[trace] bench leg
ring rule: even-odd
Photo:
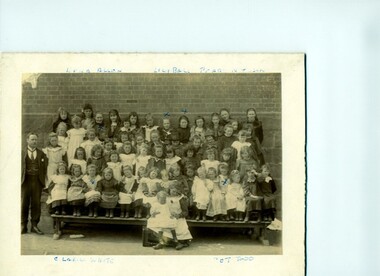
[[[57,240],[61,237],[62,233],[61,226],[61,222],[59,218],[55,218],[54,221],[54,230],[53,239],[56,240]]]
[[[259,238],[259,239],[263,245],[268,246],[270,245],[268,240],[267,237],[267,233],[265,225],[261,227],[260,226],[260,230],[261,234]]]

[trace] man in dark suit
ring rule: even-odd
[[[31,232],[41,235],[44,233],[36,226],[39,222],[41,213],[41,196],[44,185],[48,161],[44,153],[39,149],[37,149],[37,141],[38,137],[36,133],[30,132],[27,136],[27,148],[22,151],[22,164],[21,187],[21,234],[27,233],[27,228],[29,213],[29,205],[31,209],[31,223],[32,225]]]

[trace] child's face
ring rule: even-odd
[[[174,146],[178,146],[180,143],[180,141],[178,140],[172,140],[171,144]]]
[[[218,116],[214,116],[213,118],[212,116],[212,123],[215,125],[219,124],[220,121]]]
[[[231,137],[233,133],[233,128],[231,127],[227,127],[225,130],[225,136],[227,137]]]
[[[91,167],[89,168],[88,169],[88,174],[91,176],[95,176],[96,174],[96,168]]]
[[[198,170],[198,174],[199,178],[204,179],[206,178],[206,172],[204,170],[200,170],[199,172]]]
[[[239,135],[239,142],[243,143],[246,142],[247,136],[245,134],[241,135],[243,134]]]
[[[86,118],[91,118],[92,114],[92,110],[90,109],[84,109],[84,113]]]
[[[62,111],[61,110],[60,115],[61,120],[66,120],[67,118],[67,112],[66,111]]]
[[[112,154],[110,157],[111,162],[115,162],[114,163],[118,162],[118,155],[116,154]]]
[[[265,177],[269,176],[270,172],[268,168],[263,168],[261,173],[263,177]]]
[[[139,146],[140,145],[142,144],[144,140],[142,136],[137,136],[136,138],[136,142]]]
[[[62,127],[58,128],[58,132],[57,130],[59,136],[65,136],[66,130],[64,127]]]
[[[240,181],[240,175],[239,174],[235,174],[234,176],[233,174],[232,181],[235,183],[239,183]]]
[[[204,123],[202,119],[197,119],[196,122],[196,126],[199,127],[203,127]]]
[[[214,171],[213,170],[209,170],[211,171],[208,171],[207,175],[209,179],[214,180],[216,177],[216,175]]]
[[[206,142],[209,143],[213,143],[214,141],[214,140],[213,136],[210,135],[206,137]]]
[[[148,155],[147,154],[147,149],[145,148],[141,148],[140,153],[142,156]]]
[[[159,158],[163,156],[163,149],[161,148],[157,148],[156,147],[155,152],[156,157],[160,157]]]
[[[153,179],[157,178],[157,173],[154,169],[153,171],[151,171],[149,176],[152,180]]]
[[[169,129],[170,127],[170,123],[169,119],[163,119],[163,125],[164,129]]]
[[[220,173],[225,176],[225,174],[226,176],[228,172],[228,168],[226,167],[220,167]]]
[[[99,114],[96,114],[95,119],[96,123],[100,124],[103,123],[103,115],[101,113],[97,113]]]
[[[229,114],[226,110],[222,110],[224,111],[221,111],[220,115],[223,119],[227,121],[229,118]]]
[[[94,154],[95,157],[98,158],[102,156],[102,151],[99,149],[95,151]]]
[[[109,142],[105,144],[105,149],[108,151],[112,150],[113,144],[110,142]]]
[[[123,172],[125,176],[129,178],[132,177],[132,173],[131,169],[130,169],[127,167],[123,169]]]
[[[137,123],[137,116],[131,116],[130,119],[129,118],[131,124],[134,125]]]
[[[82,174],[81,169],[80,167],[77,167],[73,169],[73,172],[74,176],[78,177]]]
[[[138,175],[141,177],[144,177],[145,175],[145,168],[144,167],[140,167],[138,171]]]
[[[113,176],[113,173],[111,171],[107,171],[106,173],[105,171],[104,178],[107,180],[111,180]]]
[[[178,176],[179,176],[181,172],[180,173],[180,168],[176,167],[173,171],[173,175],[177,177]]]
[[[170,195],[173,196],[178,196],[179,194],[178,190],[176,189],[172,189],[174,188],[170,189]]]
[[[124,148],[125,153],[127,153],[127,154],[131,152],[132,148],[131,149],[131,145],[124,145],[123,150]]]
[[[84,159],[84,152],[82,150],[78,150],[80,151],[77,151],[77,159],[82,160]]]
[[[248,152],[246,151],[241,151],[241,156],[243,160],[249,160],[250,158],[250,156]]]
[[[126,142],[127,140],[128,142],[128,135],[124,134],[123,135],[122,134],[120,138],[122,143]]]
[[[186,175],[189,177],[193,177],[195,174],[195,173],[194,169],[190,168],[189,167],[186,171]]]
[[[58,169],[59,174],[63,175],[64,173],[65,175],[66,170],[67,169],[63,166],[60,166]]]
[[[168,151],[166,154],[167,158],[173,158],[174,156],[174,152],[172,151]]]
[[[158,195],[157,198],[159,203],[161,204],[165,204],[166,202],[166,196],[162,195]]]
[[[200,147],[201,145],[201,140],[199,139],[194,139],[193,141],[193,145],[196,149]]]
[[[158,133],[152,133],[151,136],[151,141],[154,142],[158,142],[159,141],[159,137]]]
[[[183,128],[187,128],[188,124],[187,120],[185,119],[181,119],[180,122],[180,127]]]
[[[207,155],[207,159],[213,161],[215,158],[215,154],[213,153],[208,153]]]
[[[247,117],[247,118],[249,122],[253,122],[255,120],[256,116],[256,115],[255,111],[251,110],[249,112],[248,110]]]
[[[194,156],[194,151],[192,150],[187,150],[187,157],[191,157],[190,158]]]
[[[248,172],[247,170],[247,174],[250,179],[255,179],[255,174],[257,173],[253,170],[249,170]]]
[[[74,128],[79,129],[81,126],[81,122],[77,121],[75,122],[73,122],[73,124]]]
[[[123,125],[125,128],[129,128],[130,126],[130,122],[129,121],[125,121],[124,120]]]
[[[224,161],[226,161],[230,160],[230,156],[231,157],[229,154],[222,154],[222,157]]]
[[[96,137],[96,134],[94,132],[90,132],[86,135],[88,135],[88,139],[91,141],[94,141]]]
[[[51,137],[50,140],[50,144],[54,147],[58,145],[58,141],[57,137]]]
[[[147,125],[150,127],[154,126],[153,125],[153,118],[147,118],[146,121]]]
[[[117,122],[117,115],[113,113],[112,114],[111,112],[110,117],[111,122]]]
[[[233,129],[235,132],[238,128],[238,122],[237,121],[233,121],[231,124],[233,128]]]

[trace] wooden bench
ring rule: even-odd
[[[133,225],[142,226],[142,232],[145,233],[148,231],[145,231],[147,223],[147,219],[143,218],[142,219],[128,218],[118,218],[120,217],[109,218],[102,216],[94,218],[86,216],[76,217],[69,215],[56,215],[52,214],[51,217],[53,218],[55,227],[55,232],[59,237],[63,234],[63,230],[62,223],[66,223],[87,224],[105,224],[128,225]],[[203,221],[199,221],[188,219],[187,222],[189,228],[195,227],[216,228],[227,228],[250,229],[252,234],[251,233],[251,238],[255,239],[257,238],[261,241],[263,245],[269,245],[267,238],[266,231],[266,227],[271,223],[267,221],[260,222],[248,221],[250,222],[235,221],[215,221],[211,220]]]

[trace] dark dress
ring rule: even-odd
[[[96,135],[97,136],[99,140],[103,142],[108,136],[108,131],[107,127],[104,123],[100,124],[96,123],[95,122],[94,127]]]
[[[255,122],[249,122],[247,121],[243,124],[243,128],[247,128],[244,126],[249,125],[249,127],[253,132],[253,133],[258,139],[260,143],[261,144],[262,144],[264,137],[262,125],[262,122],[257,120],[253,121]]]
[[[234,141],[236,141],[236,137],[232,136],[228,137],[227,136],[223,136],[218,139],[218,148],[220,153],[224,148],[228,147],[232,147],[231,146]]]
[[[112,138],[114,142],[119,142],[120,140],[120,124],[118,124],[115,126],[111,126],[111,124],[110,123],[107,127],[108,131],[108,138]]]
[[[80,206],[84,205],[85,201],[85,194],[88,190],[87,184],[83,181],[82,177],[77,178],[75,177],[71,177],[69,181],[69,187],[67,195],[67,200],[70,205],[79,206]]]
[[[99,206],[103,208],[110,209],[111,209],[115,208],[118,201],[118,186],[119,188],[118,181],[113,178],[109,180],[103,179],[98,182],[97,189],[101,194],[101,201]]]
[[[178,129],[177,127],[177,131],[179,138],[180,143],[185,144],[187,144],[189,142],[190,136],[190,129],[189,127],[184,129],[179,127]]]

